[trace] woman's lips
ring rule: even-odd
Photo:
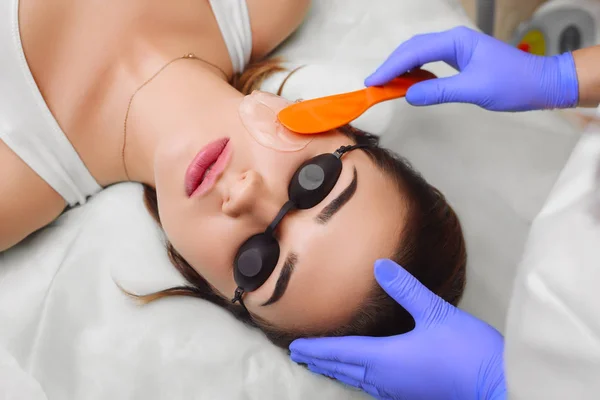
[[[206,145],[196,156],[192,161],[186,172],[184,182],[187,197],[203,195],[210,191],[227,165],[231,154],[231,146],[228,146],[229,138],[223,138]]]

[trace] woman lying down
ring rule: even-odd
[[[78,205],[103,188],[126,180],[143,183],[148,210],[167,233],[169,258],[190,284],[139,297],[146,302],[174,295],[194,296],[219,305],[243,321],[259,328],[277,345],[285,347],[297,337],[348,335],[387,336],[411,330],[413,318],[378,286],[373,276],[373,262],[380,258],[392,258],[448,302],[457,304],[465,283],[465,243],[458,218],[441,193],[426,182],[402,158],[380,147],[375,137],[347,126],[316,136],[299,136],[277,124],[276,113],[290,102],[276,95],[253,91],[268,74],[281,69],[274,61],[260,61],[299,25],[308,8],[309,1],[232,0],[93,2],[70,0],[8,0],[0,3],[0,44],[4,50],[0,76],[0,251],[11,247],[61,214],[66,207]]]

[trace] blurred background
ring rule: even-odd
[[[494,21],[494,36],[505,41],[510,41],[519,24],[529,19],[537,8],[548,0],[495,0],[496,11]],[[469,16],[475,21],[477,16],[477,6],[478,0],[461,0]]]

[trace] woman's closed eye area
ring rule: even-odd
[[[356,145],[341,147],[331,154],[327,153],[314,157],[302,164],[294,174],[288,186],[288,199],[264,232],[254,235],[242,245],[235,258],[234,275],[237,286],[233,302],[240,302],[244,308],[243,297],[244,293],[252,292],[261,286],[269,277],[277,264],[280,254],[280,248],[274,234],[278,226],[286,215],[294,210],[310,209],[323,201],[335,186],[342,170],[341,157],[348,152],[364,146]],[[274,304],[284,293],[298,257],[289,255],[286,259],[273,295],[265,304]],[[351,184],[327,207],[331,216],[346,202],[343,198],[349,199],[354,194],[357,183],[357,175],[355,167]],[[316,220],[325,224],[328,220],[321,211]]]
[[[323,207],[314,220],[317,224],[326,224],[353,196],[356,191],[358,181],[357,170],[353,167],[353,178],[350,184],[334,199],[330,203]],[[273,304],[279,300],[284,294],[290,281],[290,279],[298,261],[298,255],[290,251],[286,257],[276,282],[275,287],[271,296],[262,306],[267,306]]]

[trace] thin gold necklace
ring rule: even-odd
[[[192,53],[188,53],[184,55],[177,57],[173,59],[167,63],[162,67],[153,75],[137,88],[130,98],[127,109],[124,122],[124,128],[123,143],[121,152],[121,156],[124,170],[127,180],[130,181],[130,179],[125,158],[125,154],[127,138],[127,126],[128,118],[132,103],[135,96],[140,90],[148,84],[167,67],[174,62],[183,59],[192,59],[201,61],[217,69],[222,73],[226,80],[228,80],[228,76],[221,68],[216,65],[205,60],[199,58]]]

